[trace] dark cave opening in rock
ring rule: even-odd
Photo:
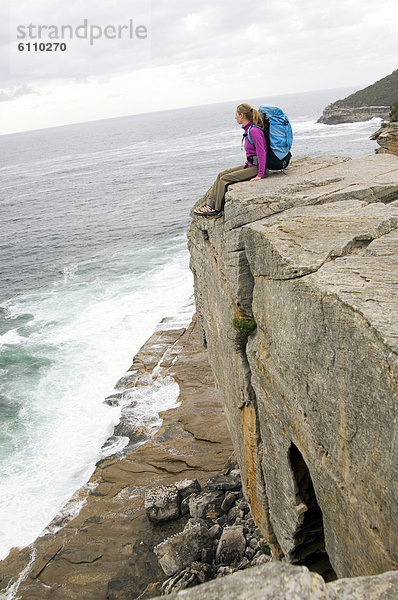
[[[289,451],[289,457],[292,470],[297,486],[296,490],[298,503],[303,505],[303,520],[295,534],[295,548],[291,555],[292,564],[302,565],[306,566],[310,570],[320,574],[327,582],[336,579],[336,575],[331,564],[325,548],[325,543],[323,521],[322,513],[318,503],[309,470],[300,452],[296,446],[292,444]]]

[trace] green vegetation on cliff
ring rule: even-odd
[[[390,115],[390,120],[393,122],[397,122],[398,120],[398,102],[391,108]]]
[[[346,97],[333,103],[335,107],[348,107],[355,108],[363,106],[391,106],[398,102],[398,69],[387,76],[379,80],[373,84]]]
[[[239,318],[234,318],[232,321],[233,327],[241,334],[247,338],[250,335],[254,332],[257,326],[256,322],[252,319],[247,317],[243,317]]]

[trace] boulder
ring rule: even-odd
[[[234,503],[236,499],[236,495],[232,492],[227,492],[221,506],[222,511],[226,513],[227,513]]]
[[[181,499],[185,499],[190,495],[194,493],[198,493],[201,491],[201,487],[197,479],[185,479],[179,481],[175,484]]]
[[[232,525],[237,519],[242,517],[244,513],[237,507],[239,506],[233,506],[228,512],[226,516],[228,524]]]
[[[205,582],[211,573],[211,569],[209,565],[200,563],[195,561],[188,566],[183,570],[165,581],[162,587],[162,594],[167,595]]]
[[[168,485],[150,489],[145,496],[145,509],[149,520],[155,523],[176,519],[180,516],[180,499],[178,490],[175,485]]]
[[[328,595],[327,600],[354,600],[358,599],[375,600],[396,600],[398,597],[398,571],[390,571],[377,576],[373,576],[341,579],[327,584]]]
[[[362,577],[339,580],[335,582],[326,584],[319,574],[311,572],[306,568],[280,562],[275,562],[246,569],[230,574],[232,569],[228,567],[220,567],[216,579],[180,593],[173,593],[169,596],[170,600],[241,600],[367,600],[396,600],[398,585],[398,572],[394,571],[371,577]],[[153,600],[163,600],[159,597]]]
[[[201,518],[197,518],[191,517],[186,523],[184,528],[183,531],[187,531],[191,529],[200,525],[208,529],[209,529],[209,525],[207,521],[205,519]]]
[[[168,598],[172,600],[204,600],[262,600],[327,600],[325,590],[326,586],[323,580],[319,575],[310,572],[304,567],[295,567],[291,565],[282,563],[273,563],[268,565],[264,565],[247,569],[230,574],[232,570],[230,567],[220,567],[217,578],[202,585],[177,593],[172,593]],[[161,600],[160,596],[155,600]]]
[[[238,565],[245,555],[246,545],[246,541],[242,526],[231,526],[224,529],[217,546],[216,557],[217,562],[227,565]]]
[[[209,528],[209,533],[212,538],[216,539],[220,538],[221,535],[223,530],[221,526],[217,523],[215,524]]]
[[[189,511],[191,516],[195,518],[216,518],[222,514],[221,505],[224,499],[224,495],[222,491],[218,490],[213,491],[203,491],[197,495],[192,495],[189,500]]]
[[[202,553],[202,549],[212,545],[212,540],[206,527],[201,524],[197,524],[172,537],[167,539],[156,546],[154,550],[160,565],[166,575],[171,576],[180,571],[194,561],[201,559]]]
[[[180,508],[181,516],[183,516],[189,513],[189,500],[190,496],[188,496],[181,501]]]
[[[221,490],[225,491],[230,490],[236,490],[240,489],[242,485],[241,480],[239,476],[235,476],[231,474],[227,475],[219,474],[210,478],[207,482],[205,486],[208,490]]]

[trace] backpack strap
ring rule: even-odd
[[[259,128],[262,132],[263,130],[260,126],[256,125],[250,125],[247,132],[248,139],[251,144],[254,145],[254,143],[250,135],[250,129],[253,127]]]

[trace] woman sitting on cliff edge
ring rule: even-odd
[[[263,132],[259,127],[263,128],[263,122],[260,113],[248,104],[239,104],[236,109],[235,119],[242,127],[244,131],[246,158],[246,163],[223,171],[219,173],[209,192],[210,200],[202,206],[194,210],[194,214],[206,217],[220,215],[224,206],[224,198],[228,185],[235,183],[249,180],[253,181],[264,178],[266,170],[266,155],[267,149]],[[248,133],[249,127],[250,131],[251,144]]]

